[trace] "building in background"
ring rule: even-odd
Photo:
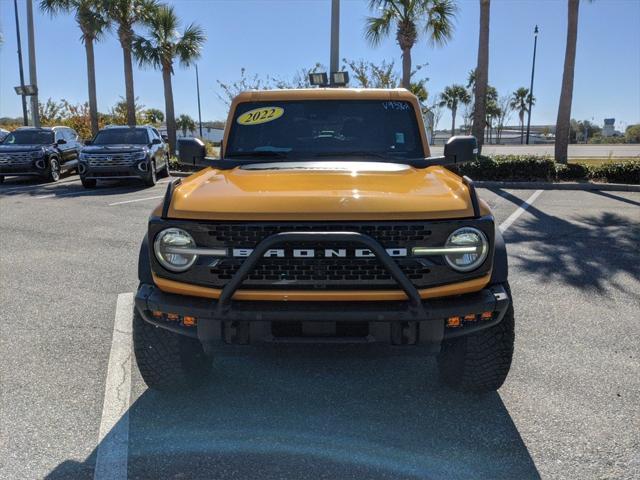
[[[615,118],[604,118],[604,125],[602,131],[602,137],[618,137],[623,135],[623,133],[619,131],[615,130]]]

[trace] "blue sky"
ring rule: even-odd
[[[330,0],[180,0],[172,2],[184,23],[198,22],[205,30],[209,38],[199,62],[203,120],[225,119],[226,108],[216,95],[216,79],[231,81],[238,78],[241,67],[247,67],[248,72],[289,78],[300,68],[317,62],[328,63],[329,46]],[[640,122],[640,0],[582,0],[580,12],[573,109],[572,117],[593,120],[600,124],[605,117],[616,117],[616,128],[623,129],[627,124]],[[502,95],[529,84],[534,24],[540,25],[534,93],[538,100],[532,115],[533,124],[550,124],[555,122],[561,80],[566,31],[566,0],[493,0],[491,8],[490,81]],[[71,16],[49,17],[36,10],[35,22],[38,76],[41,98],[67,99],[72,102],[86,102],[86,71],[84,50],[76,24]],[[413,50],[414,63],[429,63],[420,73],[430,78],[427,85],[432,100],[447,84],[465,82],[468,71],[476,65],[479,8],[477,0],[460,0],[454,39],[444,47],[434,48],[422,40]],[[364,19],[369,13],[366,0],[342,0],[341,31],[341,58],[395,61],[399,71],[402,57],[392,37],[376,48],[369,46],[362,36]],[[0,116],[20,116],[20,101],[12,87],[18,84],[15,25],[12,0],[0,0],[0,30],[5,38],[0,50]],[[100,111],[107,111],[124,93],[122,55],[116,38],[110,33],[96,48],[98,101]],[[197,116],[194,69],[175,68],[174,85],[176,112]],[[145,106],[164,109],[161,73],[137,68],[134,73],[136,94]],[[19,0],[24,61],[27,66],[25,1]],[[445,113],[438,128],[450,126],[450,115]],[[514,124],[517,120],[515,113],[511,119]]]

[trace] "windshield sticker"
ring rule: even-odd
[[[400,101],[384,101],[386,102],[382,102],[383,108],[386,110],[392,110],[405,111],[410,109],[410,105],[406,102]]]
[[[284,113],[284,109],[280,107],[271,106],[267,107],[263,107],[251,110],[242,114],[238,117],[237,122],[240,125],[248,126],[261,124],[273,121],[281,117]]]

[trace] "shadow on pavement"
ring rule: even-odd
[[[507,246],[521,243],[527,245],[526,255],[510,253],[510,258],[519,260],[518,268],[538,275],[542,278],[601,294],[611,287],[640,299],[640,293],[631,290],[617,280],[616,275],[622,273],[636,278],[640,277],[640,266],[638,262],[638,253],[640,234],[640,214],[635,218],[610,211],[603,211],[595,215],[578,215],[568,220],[546,213],[531,205],[526,212],[534,217],[520,219],[511,227],[506,235]],[[491,190],[517,205],[523,203],[520,199],[501,189]],[[636,202],[604,192],[593,192],[622,202],[635,204]]]
[[[168,395],[146,390],[129,409],[129,478],[159,478],[292,479],[296,478],[429,479],[538,479],[539,474],[498,393],[481,396],[460,394],[438,386],[435,362],[431,359],[402,356],[361,355],[334,346],[318,350],[258,352],[240,357],[223,357],[218,360],[210,382],[199,391]],[[95,452],[84,462],[66,461],[49,474],[47,479],[92,478]]]

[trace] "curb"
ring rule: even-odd
[[[474,185],[479,188],[498,188],[521,189],[562,190],[591,191],[609,191],[632,192],[640,192],[640,185],[630,184],[596,183],[589,183],[567,182],[558,183],[546,182],[524,182],[512,181],[508,182],[498,181],[474,181]]]
[[[174,171],[170,171],[169,173],[171,177],[179,177],[183,178],[191,175],[196,172],[188,172]]]

